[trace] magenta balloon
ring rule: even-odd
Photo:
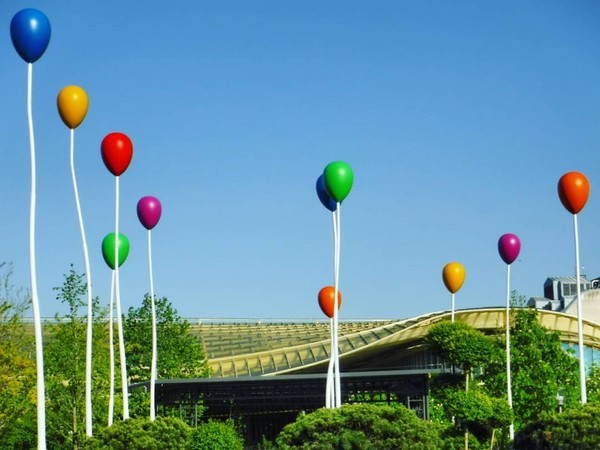
[[[161,203],[156,197],[150,196],[145,196],[138,201],[137,207],[137,211],[138,217],[141,223],[146,229],[150,230],[156,226],[160,219],[162,211]]]
[[[514,262],[517,258],[519,254],[521,246],[520,240],[515,234],[508,233],[501,236],[498,242],[498,249],[500,256],[505,263],[509,265]]]

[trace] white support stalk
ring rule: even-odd
[[[88,249],[84,225],[78,190],[74,158],[74,129],[70,129],[70,164],[73,187],[82,243],[84,259],[86,280],[87,292],[87,324],[86,347],[85,395],[85,415],[86,435],[91,437],[93,432],[92,423],[92,354],[93,332],[93,309],[92,280]]]
[[[334,367],[334,384],[335,398],[334,407],[337,408],[341,406],[341,386],[339,358],[339,352],[338,337],[339,333],[338,324],[338,313],[339,305],[338,301],[339,285],[340,254],[341,242],[341,203],[338,201],[336,211],[336,217],[337,243],[335,261],[334,303],[334,315],[333,319],[334,323],[334,343],[333,347]]]
[[[455,293],[451,293],[451,322],[453,323],[455,320]]]
[[[110,346],[109,350],[110,356],[110,369],[109,394],[108,417],[108,424],[109,428],[113,424],[114,416],[115,390],[115,363],[114,340],[114,320],[113,316],[114,312],[114,303],[115,281],[115,273],[113,269],[111,276],[111,286],[109,310],[109,338]]]
[[[512,393],[511,370],[510,334],[510,264],[507,264],[506,289],[506,354],[507,362],[506,360],[507,380],[507,392],[509,408],[513,410]],[[512,420],[509,426],[509,437],[512,442],[514,439],[514,423]]]
[[[36,356],[37,398],[37,446],[38,450],[46,450],[45,390],[43,352],[42,329],[37,284],[35,242],[36,204],[36,169],[35,146],[32,107],[32,87],[33,65],[28,62],[27,91],[27,110],[29,134],[31,169],[30,211],[29,234],[29,250],[32,308],[34,323],[35,346]]]
[[[115,233],[115,269],[116,299],[117,321],[119,347],[119,351],[121,370],[121,376],[123,404],[123,420],[129,419],[128,388],[128,382],[126,362],[122,316],[120,296],[119,262],[119,176],[115,177],[116,182],[115,187],[116,196]]]
[[[575,248],[575,254],[577,293],[577,311],[578,333],[579,361],[580,382],[581,398],[581,404],[587,404],[586,379],[583,337],[583,327],[581,294],[579,250],[579,242],[578,231],[577,214],[573,214]]]
[[[155,302],[154,287],[153,274],[152,255],[151,230],[148,230],[148,251],[149,267],[150,287],[152,330],[152,349],[151,366],[150,389],[150,419],[155,421],[155,411],[156,407],[155,398],[155,384],[157,377],[157,336],[156,313]]]

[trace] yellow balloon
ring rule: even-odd
[[[80,125],[84,119],[88,110],[88,97],[85,91],[79,86],[70,85],[63,88],[59,93],[57,97],[57,105],[59,114],[65,125],[71,129],[74,129]]]
[[[456,262],[451,262],[444,266],[442,273],[443,282],[448,290],[453,294],[457,292],[462,286],[464,282],[466,274],[464,267],[460,263]]]

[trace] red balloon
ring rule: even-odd
[[[563,205],[570,213],[575,214],[579,213],[585,205],[588,199],[590,188],[587,178],[581,172],[568,172],[561,177],[558,184],[558,192],[560,200]]]
[[[123,133],[118,132],[114,132],[106,135],[101,144],[101,152],[103,161],[109,171],[115,176],[120,176],[128,167],[132,159],[133,153],[133,145],[131,139]]]
[[[326,286],[319,291],[318,297],[319,305],[323,313],[329,318],[333,318],[334,314],[334,304],[335,288],[332,286]],[[339,312],[342,301],[341,293],[338,290],[338,297],[337,308]]]

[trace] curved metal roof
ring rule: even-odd
[[[325,370],[329,361],[330,339],[324,339],[322,333],[314,335],[316,339],[309,342],[256,352],[248,352],[208,359],[212,377],[262,376],[297,373],[312,371]],[[420,344],[432,325],[441,321],[450,319],[450,311],[432,313],[408,319],[381,324],[376,323],[339,336],[339,350],[341,363],[368,359],[394,347],[403,348]],[[478,329],[489,332],[503,327],[505,320],[505,308],[481,308],[477,309],[460,310],[455,312],[456,320],[464,321]],[[536,310],[541,324],[550,330],[559,332],[564,342],[577,343],[577,318],[573,316],[545,310]],[[600,324],[584,320],[584,345],[600,349]],[[240,339],[251,339],[248,335],[240,335]]]

